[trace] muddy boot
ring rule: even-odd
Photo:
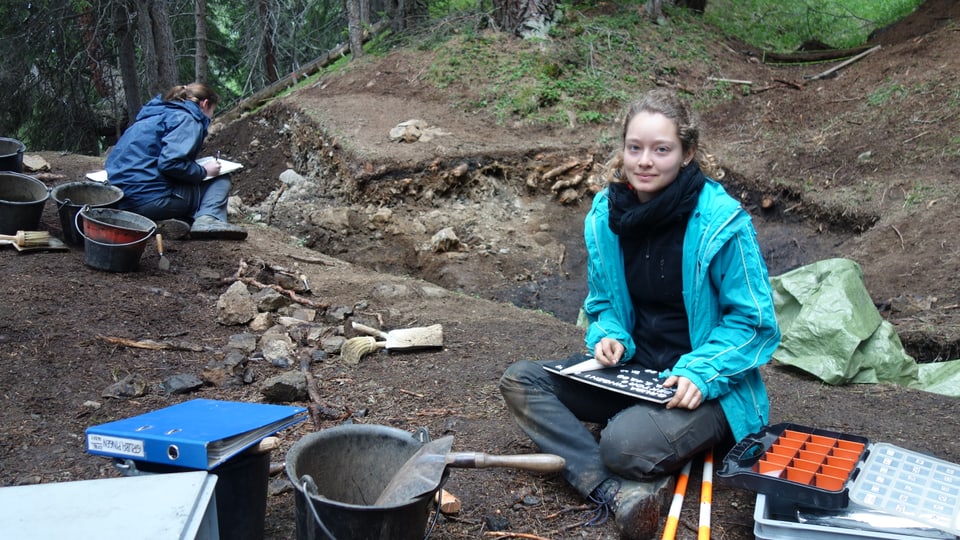
[[[193,239],[211,239],[242,240],[247,237],[247,231],[241,227],[227,223],[209,215],[204,215],[197,218],[190,229],[190,237]]]
[[[162,220],[157,223],[157,233],[162,235],[164,238],[172,240],[180,240],[185,238],[190,234],[191,228],[189,224],[184,221],[177,219],[165,219],[167,220]]]
[[[675,482],[672,474],[658,479],[643,482],[612,478],[607,480],[598,487],[591,496],[591,499],[604,502],[613,513],[622,540],[647,540],[655,538],[660,526],[660,518],[672,498]]]

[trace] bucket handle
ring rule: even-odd
[[[323,532],[329,540],[337,540],[324,524],[315,507],[311,499],[313,496],[319,496],[319,491],[315,482],[310,475],[305,474],[300,477],[301,486],[297,486],[306,496],[306,503],[310,509],[314,519]]]
[[[80,215],[91,206],[87,205],[84,205],[74,216],[74,225],[78,232],[84,239],[88,239],[99,244],[101,243],[86,236],[86,235],[81,228],[79,222]],[[123,247],[135,245],[140,243],[151,237],[156,232],[157,226],[153,225],[147,232],[144,238],[123,244],[109,244],[116,247]]]
[[[306,503],[309,507],[315,521],[329,540],[337,540],[335,536],[330,532],[324,524],[311,499],[313,497],[320,497],[319,491],[315,482],[310,475],[305,474],[300,477],[300,485],[296,487],[302,491],[306,498]],[[435,511],[433,519],[424,536],[424,540],[427,540],[432,532],[439,518],[440,511],[438,506]],[[439,486],[437,492],[441,490],[446,481],[446,478],[442,478]]]

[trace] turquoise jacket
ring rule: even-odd
[[[738,441],[769,423],[769,399],[758,368],[768,361],[781,341],[768,274],[749,214],[715,181],[708,179],[700,194],[696,209],[691,214],[683,241],[682,280],[692,351],[680,357],[673,368],[661,374],[686,377],[698,387],[706,400],[719,399],[734,436]],[[623,363],[632,359],[636,351],[635,336],[630,335],[636,319],[626,282],[623,257],[618,236],[608,227],[608,190],[602,190],[594,199],[592,207],[585,220],[585,239],[588,255],[588,294],[583,307],[589,323],[584,341],[590,352],[603,336],[616,339],[626,347]]]

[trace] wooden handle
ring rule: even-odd
[[[162,256],[164,252],[162,236],[160,233],[157,233],[156,236],[157,252]]]
[[[470,468],[508,467],[540,472],[554,472],[559,471],[565,466],[565,461],[562,457],[552,454],[493,455],[479,452],[449,452],[446,459],[447,465],[454,467]]]
[[[387,338],[388,336],[385,332],[363,324],[352,321],[351,320],[351,324],[354,329],[369,335]]]

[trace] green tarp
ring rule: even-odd
[[[783,335],[781,344],[773,356],[773,360],[801,369],[832,385],[852,383],[890,383],[960,398],[960,360],[919,364],[905,351],[893,326],[882,318],[866,290],[859,265],[853,261],[839,258],[820,261],[771,278],[778,321]]]

